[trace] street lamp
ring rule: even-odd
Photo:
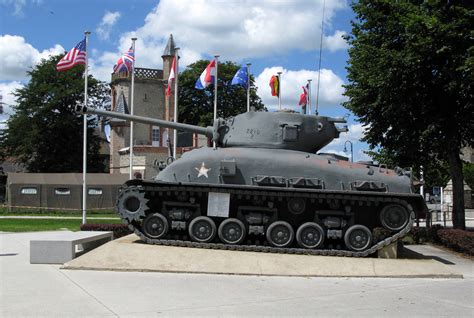
[[[348,142],[350,145],[351,158],[351,162],[353,162],[353,144],[350,140],[346,140],[346,142],[344,144],[344,153],[347,153],[347,148],[346,146]]]

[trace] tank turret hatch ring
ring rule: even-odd
[[[221,241],[228,244],[240,244],[244,240],[246,233],[246,229],[244,223],[238,219],[234,218],[230,218],[223,221],[220,225],[218,231],[218,235]]]
[[[144,233],[147,237],[155,239],[159,239],[163,237],[167,234],[169,228],[169,224],[165,216],[159,213],[149,214],[143,221],[142,228]]]
[[[409,214],[407,210],[403,206],[396,204],[391,204],[384,207],[380,213],[380,219],[383,226],[388,229],[393,231],[397,231],[403,228],[408,223],[409,219]]]
[[[298,245],[304,248],[317,248],[321,247],[324,241],[324,231],[322,227],[318,224],[313,222],[306,222],[299,227],[296,233],[296,238]]]
[[[188,232],[192,240],[197,242],[206,243],[212,241],[215,236],[217,232],[215,222],[210,218],[206,216],[199,216],[192,220],[189,225]]]
[[[139,191],[138,187],[130,187],[120,194],[117,202],[117,206],[118,212],[122,218],[128,220],[129,222],[134,221],[138,221],[146,216],[145,212],[148,208],[147,205],[148,201],[145,197],[144,193]]]
[[[344,236],[344,240],[346,245],[350,250],[357,251],[362,251],[366,249],[370,246],[372,238],[372,234],[368,228],[362,225],[352,225],[346,232]]]
[[[282,221],[278,221],[271,223],[266,232],[266,237],[268,242],[272,245],[276,247],[284,247],[288,246],[292,243],[294,236],[294,230],[288,222]]]

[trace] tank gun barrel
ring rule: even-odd
[[[132,115],[109,111],[101,110],[95,108],[91,108],[84,106],[78,106],[76,109],[77,112],[84,114],[94,114],[107,117],[114,118],[123,119],[123,120],[136,122],[173,129],[204,135],[208,137],[213,138],[214,132],[214,127],[203,127],[197,126],[181,123],[177,123],[164,120]]]

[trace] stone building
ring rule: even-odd
[[[165,92],[175,50],[175,43],[171,34],[162,56],[163,62],[163,70],[135,67],[134,94],[134,115],[171,121],[173,120],[174,107],[173,90],[170,98],[166,98]],[[151,178],[158,173],[154,166],[154,162],[165,161],[171,154],[173,130],[169,130],[170,139],[168,139],[168,129],[140,123],[134,123],[133,160],[134,177]],[[110,135],[110,173],[129,174],[130,134],[130,123],[119,119],[110,119],[111,130]],[[112,111],[130,114],[131,110],[131,74],[125,73],[112,74],[111,84],[112,92]],[[178,154],[198,145],[196,136],[178,134]]]

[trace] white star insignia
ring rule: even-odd
[[[204,177],[208,178],[208,171],[212,170],[210,169],[212,168],[207,168],[206,169],[205,164],[203,161],[202,164],[200,168],[195,168],[196,171],[198,171],[198,176],[197,176],[198,178],[202,176],[206,176]]]

